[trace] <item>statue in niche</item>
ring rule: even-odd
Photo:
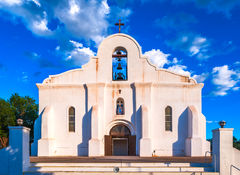
[[[124,103],[123,98],[122,100],[121,98],[117,100],[117,107],[116,114],[119,115],[124,115]]]

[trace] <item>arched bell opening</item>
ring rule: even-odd
[[[112,55],[112,80],[115,81],[123,81],[128,79],[127,66],[127,50],[125,48],[121,47],[117,47],[114,51]]]
[[[131,135],[131,131],[130,130],[127,126],[123,124],[121,124],[113,126],[109,133],[109,135],[105,135],[105,155],[108,156],[132,156],[136,155],[136,137],[135,135]]]

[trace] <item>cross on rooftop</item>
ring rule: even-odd
[[[121,31],[121,26],[125,25],[124,24],[123,22],[122,24],[120,18],[118,23],[115,23],[116,26],[119,26],[119,34]]]

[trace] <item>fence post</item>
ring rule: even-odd
[[[220,171],[220,175],[230,175],[230,167],[232,163],[233,159],[233,128],[219,128],[212,131],[213,132],[212,149],[213,154],[215,154],[216,162],[216,169],[219,173]]]
[[[28,168],[30,164],[29,153],[29,137],[30,129],[26,127],[22,126],[10,126],[9,129],[9,146],[10,148],[8,160],[9,166],[9,175],[22,175],[24,171]]]

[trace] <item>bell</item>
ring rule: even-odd
[[[119,49],[117,52],[117,55],[121,55],[121,51]]]
[[[117,69],[118,70],[122,70],[121,64],[119,62]]]
[[[123,80],[124,78],[122,73],[121,72],[117,74],[117,80]]]

